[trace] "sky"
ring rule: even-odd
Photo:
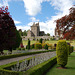
[[[35,23],[39,22],[40,28],[41,31],[45,31],[45,33],[50,33],[51,36],[55,35],[54,34],[54,30],[56,26],[55,20],[56,20],[64,16],[69,14],[69,10],[74,4],[75,6],[75,0],[0,0],[0,7],[4,6],[8,6],[10,14],[12,17],[14,21],[15,25],[17,29],[22,29],[22,31],[27,30],[29,30],[31,25],[32,25],[34,21]]]

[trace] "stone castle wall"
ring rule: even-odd
[[[22,40],[29,40],[27,39],[33,40],[37,40],[38,39],[39,40],[41,38],[45,40],[46,38],[46,40],[49,39],[50,41],[50,36],[42,36],[32,37],[22,36]]]

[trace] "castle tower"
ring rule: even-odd
[[[39,36],[39,30],[40,32],[39,26],[39,22],[35,24],[35,21],[31,27],[32,36],[36,36],[35,37]]]

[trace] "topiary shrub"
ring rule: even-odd
[[[28,43],[27,48],[29,51],[30,47],[30,40],[28,38]]]
[[[42,44],[43,40],[42,38],[38,41]]]
[[[66,63],[67,65],[68,57],[68,53],[67,44],[65,40],[59,40],[57,44],[56,49],[57,60],[57,64],[61,66],[61,67],[65,67]]]
[[[40,43],[35,43],[35,49],[42,49],[42,44]]]
[[[48,50],[48,46],[47,43],[44,47],[45,50]]]

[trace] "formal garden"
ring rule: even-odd
[[[26,40],[22,40],[21,36],[20,35],[18,30],[17,30],[13,20],[11,17],[9,12],[8,11],[8,7],[4,7],[6,8],[1,8],[0,13],[0,36],[1,34],[0,39],[0,75],[74,75],[75,73],[75,63],[74,65],[75,59],[75,33],[72,34],[72,35],[67,32],[64,31],[64,38],[59,38],[59,40],[51,39],[53,40],[45,40],[41,38],[38,40],[29,40],[31,39]],[[58,21],[58,23],[63,22],[61,21],[63,20],[59,21],[60,19]],[[75,32],[74,28],[70,29],[73,31],[74,30]],[[61,28],[64,26],[59,27]],[[56,25],[58,26],[60,24]],[[74,20],[73,23],[74,25]]]

